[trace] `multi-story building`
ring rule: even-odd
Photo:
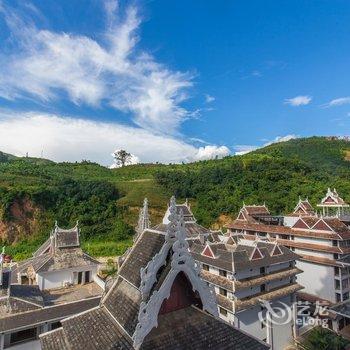
[[[12,269],[0,268],[0,349],[40,349],[39,338],[40,334],[60,327],[62,319],[98,306],[104,289],[104,284],[96,274],[99,263],[83,252],[80,247],[78,227],[68,230],[62,230],[56,226],[50,237],[37,251],[32,258],[20,263]]]
[[[295,299],[295,292],[302,287],[295,282],[295,275],[302,272],[295,267],[296,255],[288,249],[269,242],[254,242],[246,240],[239,236],[225,237],[221,231],[211,231],[198,224],[187,200],[184,204],[175,204],[177,216],[181,214],[184,218],[184,228],[187,240],[190,246],[190,252],[201,268],[201,275],[213,288],[217,295],[219,316],[224,320],[253,336],[272,345],[272,349],[281,349],[292,341],[293,337],[294,318],[282,325],[274,326],[272,322],[266,322],[266,311],[260,301],[271,302],[271,307],[277,306],[292,309],[292,304]],[[151,228],[147,207],[147,200],[141,210],[138,226],[153,232],[164,233],[169,229],[171,211],[169,206],[164,216],[162,223]],[[286,310],[287,314],[291,310]]]
[[[214,287],[217,297],[220,317],[240,329],[255,336],[271,345],[272,349],[280,350],[292,343],[295,330],[294,304],[296,299],[296,292],[303,288],[296,281],[296,275],[303,272],[294,265],[297,255],[287,248],[274,243],[259,241],[253,241],[244,239],[238,235],[228,237],[218,236],[216,240],[211,237],[203,242],[193,241],[190,248],[192,255],[202,268],[201,277]],[[275,320],[266,318],[266,309],[263,302],[270,302],[270,307],[283,309],[286,315],[291,316],[290,319]]]
[[[189,252],[186,228],[182,211],[178,214],[174,198],[170,204],[167,227],[165,231],[146,228],[139,235],[121,265],[114,283],[108,290],[98,307],[62,321],[62,327],[47,333],[41,336],[42,350],[100,350],[123,349],[161,350],[184,349],[237,349],[268,350],[268,345],[224,322],[219,319],[214,291],[200,278],[199,269]]]
[[[270,215],[265,206],[243,206],[236,220],[231,224],[227,226],[229,234],[236,233],[244,234],[245,238],[254,240],[258,237],[286,246],[300,256],[296,266],[304,272],[298,275],[298,282],[305,287],[305,292],[334,303],[344,301],[349,299],[350,286],[349,282],[350,272],[349,268],[350,238],[350,228],[337,216],[323,216],[316,215],[314,210],[307,200],[300,200],[293,213],[284,217]],[[321,203],[326,213],[330,213],[327,206],[332,200],[329,190],[326,196]],[[339,203],[329,205],[338,206],[341,199],[341,206],[346,208],[346,204],[334,191],[332,194]],[[342,214],[344,210],[337,208],[336,212]],[[304,297],[308,295],[303,293]]]

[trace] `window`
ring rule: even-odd
[[[339,280],[335,280],[335,287],[336,289],[340,289],[340,281]]]
[[[339,254],[335,253],[334,252],[333,257],[335,260],[338,259],[338,255]]]
[[[219,273],[219,275],[225,277],[227,277],[227,272],[225,270],[221,270],[220,268]]]
[[[350,299],[349,298],[349,292],[347,292],[343,294],[343,301]]]
[[[335,276],[339,276],[339,267],[335,267],[334,270]]]
[[[223,289],[224,288],[219,288],[219,294],[225,296],[227,296],[227,290]]]
[[[341,295],[338,293],[336,293],[336,302],[340,302],[341,300]]]
[[[12,344],[36,339],[37,335],[37,328],[29,328],[31,329],[22,330],[11,334],[10,339],[10,343],[12,346]]]
[[[50,329],[51,327],[51,331],[52,330],[62,327],[62,325],[60,321],[52,323]]]
[[[90,281],[90,271],[85,271],[85,283],[89,283]]]
[[[263,292],[267,291],[266,290],[266,285],[264,284],[263,283],[260,287],[260,291]]]
[[[219,311],[220,315],[227,316],[227,310],[223,309],[224,308],[219,307]]]
[[[78,272],[78,282],[76,283],[81,284],[82,284],[82,280],[83,272]]]
[[[265,274],[266,270],[265,272],[265,267],[261,267],[260,270],[260,274]]]
[[[209,265],[205,264],[202,264],[202,269],[205,271],[209,271]]]
[[[333,240],[332,243],[332,244],[335,248],[338,244],[338,241],[337,240]]]
[[[349,284],[349,280],[348,279],[344,279],[343,281],[342,279],[342,287],[343,289],[348,288]]]

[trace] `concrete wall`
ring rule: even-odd
[[[97,272],[97,267],[88,267],[90,268],[83,267],[85,268],[80,268],[48,272],[40,274],[37,274],[37,282],[41,290],[59,288],[63,286],[67,283],[76,284],[77,280],[76,273],[83,271],[83,272],[87,271],[91,271],[90,277],[90,281],[92,281]],[[83,273],[83,284],[85,276]]]
[[[297,275],[297,282],[306,288],[302,291],[309,293],[314,294],[322,298],[335,302],[334,271],[334,267],[330,266],[325,266],[302,261],[297,261],[296,266],[305,272]]]
[[[292,343],[293,339],[293,329],[294,319],[292,319],[284,324],[280,320],[276,320],[276,322],[272,325],[270,342],[272,346],[272,350],[282,350]],[[287,309],[287,314],[292,316],[292,304],[289,296],[288,296],[280,300],[280,301],[287,305],[284,309]],[[276,302],[271,305],[278,307],[282,307],[282,304]],[[288,321],[287,317],[284,321]]]
[[[267,327],[263,326],[260,321],[258,315],[261,310],[261,306],[255,306],[257,307],[240,312],[235,315],[235,326],[244,331],[252,335],[261,340],[267,340]]]

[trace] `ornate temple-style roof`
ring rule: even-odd
[[[312,206],[307,198],[303,200],[299,197],[299,200],[292,214],[292,215],[297,216],[311,216],[315,215],[315,212]]]
[[[230,244],[205,242],[206,243],[200,243],[197,241],[191,245],[190,250],[195,260],[208,264],[227,271],[234,272],[250,269],[256,267],[267,266],[273,264],[293,261],[298,258],[298,255],[294,253],[286,247],[270,242],[257,241],[252,241],[244,239],[239,239],[237,243]]]
[[[185,227],[186,235],[187,238],[191,238],[193,239],[197,238],[202,235],[206,236],[214,232],[198,224],[196,219],[190,207],[188,200],[182,204],[176,204],[176,212],[178,216],[181,212],[183,215]],[[151,228],[157,231],[166,232],[169,222],[170,209],[169,205],[161,223]]]
[[[103,298],[100,306],[62,321],[62,328],[41,336],[42,350],[67,350],[158,349],[183,349],[187,348],[200,349],[208,348],[219,349],[241,349],[245,348],[254,350],[267,349],[267,345],[236,329],[219,319],[214,291],[200,277],[199,269],[189,252],[186,237],[184,218],[181,210],[177,212],[175,200],[173,197],[169,208],[170,214],[166,232],[147,229],[143,231],[126,257],[115,281]]]
[[[71,229],[62,229],[58,227],[56,222],[54,230],[51,233],[49,239],[34,253],[32,258],[23,261],[17,264],[17,266],[12,269],[12,283],[19,283],[18,278],[19,273],[31,270],[37,273],[66,269],[76,267],[95,266],[100,263],[82,251],[80,247],[79,230],[78,224]]]
[[[325,196],[317,206],[320,207],[349,207],[349,205],[340,197],[335,189],[332,191],[329,187]]]

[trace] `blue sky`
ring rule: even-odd
[[[315,135],[349,135],[350,116],[349,65],[350,5],[349,1],[180,1],[143,1],[135,2],[107,0],[75,1],[0,1],[0,150],[18,154],[44,155],[55,160],[74,160],[89,159],[108,165],[112,160],[111,154],[114,149],[124,148],[130,151],[141,161],[177,162],[198,160],[247,150],[276,140]]]

